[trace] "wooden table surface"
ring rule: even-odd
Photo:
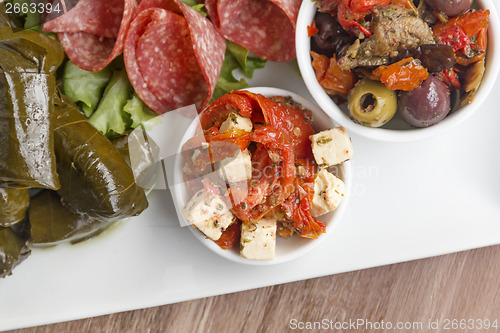
[[[17,333],[42,332],[233,332],[267,332],[320,331],[320,329],[308,330],[306,325],[313,325],[329,332],[500,332],[500,245],[460,253],[297,282],[140,310],[121,313],[75,321],[12,331]],[[490,327],[497,320],[498,328],[484,329],[490,320]],[[399,329],[397,325],[413,326],[413,329]]]

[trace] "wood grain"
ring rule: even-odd
[[[306,322],[322,321],[345,322],[364,319],[373,325],[390,322],[394,325],[400,322],[422,322],[422,327],[413,329],[379,329],[363,326],[359,329],[330,329],[322,331],[339,332],[499,332],[500,328],[479,329],[477,322],[474,329],[456,329],[444,330],[444,319],[497,319],[500,326],[500,245],[486,248],[427,259],[308,280],[158,307],[39,327],[10,331],[17,333],[82,332],[268,332],[320,331],[292,329],[291,320]],[[428,322],[439,320],[440,329],[428,329]]]

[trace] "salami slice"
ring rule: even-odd
[[[140,98],[154,111],[159,114],[187,105],[194,104],[200,110],[207,105],[211,97],[219,76],[225,52],[225,40],[216,30],[213,24],[189,6],[178,0],[143,0],[140,4],[130,25],[124,48],[124,58],[127,71],[130,80]]]
[[[223,36],[229,40],[246,48],[262,58],[274,61],[289,61],[295,58],[295,28],[301,1],[297,0],[206,0],[205,5],[212,21]]]
[[[90,71],[97,71],[102,69],[123,52],[124,40],[133,14],[138,5],[136,0],[80,0],[73,8],[63,15],[43,23],[43,31],[56,32],[67,55],[74,64],[83,69]]]

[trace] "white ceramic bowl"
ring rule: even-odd
[[[483,80],[475,98],[474,102],[453,112],[438,124],[425,128],[412,128],[401,119],[393,119],[383,128],[372,128],[360,125],[351,120],[347,111],[341,110],[319,84],[316,78],[314,70],[311,64],[310,49],[310,37],[308,37],[307,28],[312,22],[317,10],[313,1],[304,0],[300,9],[296,30],[296,42],[297,58],[301,74],[309,91],[320,107],[338,123],[350,131],[371,139],[393,142],[404,142],[421,140],[445,132],[462,122],[478,110],[490,92],[496,80],[500,66],[500,23],[495,9],[494,0],[475,0],[478,7],[490,10],[490,19],[488,31],[488,48],[486,58],[486,70]]]
[[[277,242],[275,259],[269,261],[251,260],[246,259],[240,256],[239,251],[239,245],[230,250],[223,250],[219,246],[209,239],[201,232],[193,227],[189,226],[186,220],[183,224],[192,231],[193,235],[199,240],[208,248],[219,255],[235,262],[252,265],[272,265],[286,262],[301,257],[327,239],[342,216],[348,201],[351,185],[351,163],[348,161],[342,164],[338,169],[337,177],[343,180],[346,186],[346,192],[342,203],[336,210],[320,217],[319,220],[328,223],[325,233],[320,235],[317,239],[305,239],[296,235],[286,240],[277,235]],[[273,96],[290,96],[296,101],[312,111],[314,119],[313,127],[318,131],[332,128],[338,126],[324,112],[311,102],[296,94],[282,89],[263,87],[246,89],[252,92],[261,94],[268,97]],[[199,126],[199,121],[197,117],[186,132],[179,147],[174,169],[174,179],[176,184],[182,184],[182,167],[181,148],[184,143],[193,136],[197,126]],[[174,202],[178,210],[183,208],[190,199],[184,186],[176,186],[174,189]]]

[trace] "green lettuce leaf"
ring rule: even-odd
[[[227,41],[227,51],[235,57],[240,67],[242,74],[248,78],[252,78],[254,73],[255,69],[262,68],[266,65],[266,60],[258,57],[248,57],[249,50],[239,45],[229,41]]]
[[[89,119],[90,123],[106,136],[110,138],[123,134],[130,126],[130,121],[124,112],[124,108],[132,93],[133,89],[129,81],[125,70],[120,70],[114,72],[110,82],[106,87],[102,98],[96,110]]]
[[[207,17],[207,13],[204,10],[204,4],[198,4],[196,0],[179,0],[182,2],[190,6],[196,11],[202,15],[202,16]]]
[[[113,72],[107,67],[99,72],[90,72],[79,68],[70,61],[68,61],[65,66],[63,77],[63,86],[64,94],[80,106],[84,112],[87,118],[91,116],[98,106],[106,86],[110,80]]]
[[[245,79],[241,78],[240,80],[236,79],[233,73],[234,70],[239,70],[241,74],[248,78],[252,78],[255,70],[259,68],[263,68],[266,64],[266,60],[256,57],[248,57],[249,51],[245,48],[227,40],[227,44],[225,56],[220,75],[212,97],[212,101],[224,95],[232,90],[238,90],[248,88],[249,85]]]
[[[12,3],[17,9],[18,7],[20,11],[17,16],[24,19],[24,29],[32,29],[37,31],[41,31],[41,15],[37,7],[32,7],[32,1],[28,0],[13,0],[8,2]],[[37,2],[33,2],[34,5],[37,5]]]
[[[229,52],[226,51],[226,53],[220,75],[218,79],[217,84],[215,88],[212,96],[212,100],[217,99],[232,90],[238,90],[250,87],[249,86],[245,79],[241,78],[242,79],[238,80],[234,77],[233,72],[236,69],[241,68],[235,56]]]
[[[130,128],[138,128],[141,124],[146,123],[150,125],[155,122],[150,122],[150,120],[158,116],[146,106],[139,98],[135,92],[130,100],[128,100],[123,109],[127,113],[130,120],[131,121]],[[150,128],[145,128],[146,130],[150,130]]]

